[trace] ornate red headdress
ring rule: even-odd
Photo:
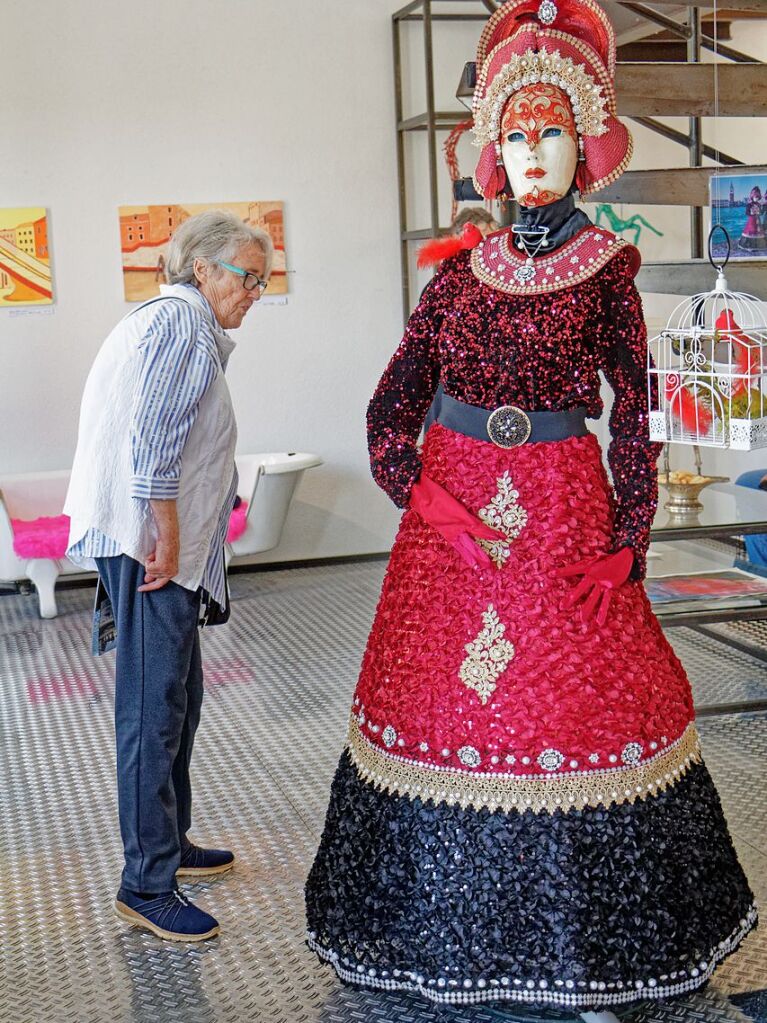
[[[479,42],[477,54],[477,76],[473,104],[475,143],[482,148],[474,178],[475,188],[486,198],[494,198],[502,189],[505,178],[501,159],[500,126],[504,107],[511,95],[528,84],[548,82],[561,88],[569,97],[576,123],[581,154],[575,181],[582,195],[596,191],[621,176],[632,155],[632,139],[626,127],[617,119],[614,88],[615,44],[611,23],[595,0],[507,0],[488,21]]]

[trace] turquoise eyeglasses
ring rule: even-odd
[[[243,287],[249,292],[259,288],[261,293],[265,290],[269,281],[262,280],[255,274],[221,260],[214,260],[217,264],[242,278]]]

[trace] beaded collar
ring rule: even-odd
[[[588,225],[550,256],[539,256],[532,260],[515,248],[511,231],[503,230],[487,237],[472,250],[470,263],[472,272],[477,279],[495,289],[512,295],[532,295],[556,292],[580,283],[594,275],[619,251],[628,245],[626,241],[603,229]]]

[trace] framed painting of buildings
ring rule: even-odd
[[[0,208],[0,307],[10,307],[22,305],[40,305],[51,304],[53,300],[52,280],[48,241],[48,227],[46,209],[38,207],[21,208]]]
[[[710,178],[711,226],[720,225],[725,228],[729,237],[730,259],[767,259],[767,174],[740,173],[735,169],[714,175]],[[727,241],[722,231],[715,231],[711,241],[712,256],[717,259],[723,259],[727,253]]]
[[[120,206],[119,211],[120,236],[125,300],[132,302],[147,300],[159,295],[159,285],[166,282],[166,256],[168,244],[176,228],[191,216],[209,209],[224,209],[234,213],[245,222],[268,231],[274,244],[275,254],[273,269],[265,297],[287,294],[287,285],[282,201],[253,202],[226,202],[199,204],[176,204],[133,206]]]

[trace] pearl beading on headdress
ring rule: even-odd
[[[496,143],[499,137],[502,113],[506,102],[515,92],[527,85],[541,83],[550,83],[562,89],[570,99],[578,136],[598,137],[607,133],[608,98],[582,65],[576,65],[570,57],[563,56],[559,51],[535,51],[529,49],[523,54],[515,54],[493,80],[485,95],[474,102],[474,144],[480,147]]]

